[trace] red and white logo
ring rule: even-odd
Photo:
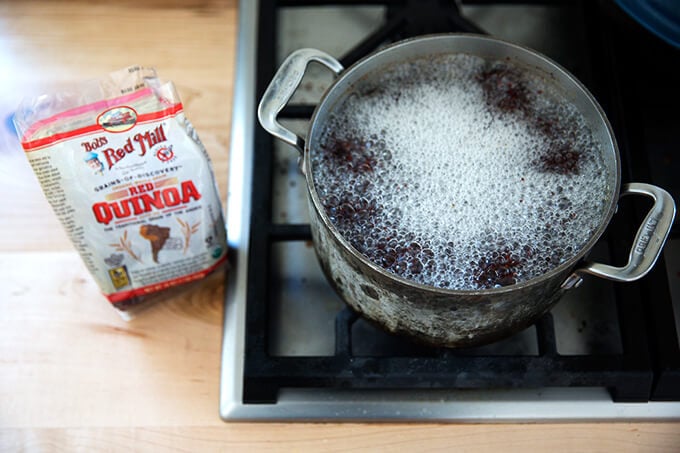
[[[175,157],[172,149],[172,145],[170,146],[163,146],[159,148],[156,152],[156,156],[160,161],[165,162],[169,162]]]

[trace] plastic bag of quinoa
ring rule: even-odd
[[[208,275],[226,262],[226,234],[220,200],[207,152],[184,114],[182,105],[173,84],[161,82],[153,69],[135,66],[112,73],[103,79],[84,83],[71,90],[25,99],[17,110],[14,120],[24,150],[50,204],[104,295],[126,319],[145,302],[162,298]]]

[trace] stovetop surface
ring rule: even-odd
[[[606,80],[616,69],[616,51],[623,43],[611,44],[615,25],[600,25],[601,9],[547,5],[475,5],[462,7],[463,23],[458,15],[444,20],[425,15],[425,22],[439,22],[434,29],[423,30],[416,20],[403,30],[393,24],[416,13],[394,2],[374,2],[368,6],[318,6],[318,2],[240,2],[240,33],[236,74],[227,219],[232,265],[227,285],[220,412],[225,419],[500,420],[612,419],[617,418],[680,418],[680,403],[646,402],[650,400],[680,400],[680,355],[678,348],[680,257],[677,235],[673,232],[662,261],[643,282],[623,285],[592,278],[578,289],[569,292],[551,312],[535,325],[506,340],[480,348],[449,350],[425,347],[381,331],[349,310],[330,287],[316,260],[309,233],[305,182],[297,167],[297,151],[273,140],[256,124],[255,106],[278,65],[291,51],[304,47],[317,47],[350,63],[366,50],[354,51],[367,41],[384,42],[455,25],[452,31],[483,31],[531,47],[558,61],[588,86],[603,105],[615,127],[624,165],[623,180],[650,181],[678,193],[668,172],[678,165],[675,156],[668,154],[669,134],[657,131],[670,119],[661,114],[678,89],[652,101],[657,123],[644,116],[644,134],[621,134],[634,119],[621,108],[624,79],[613,85]],[[311,67],[290,103],[295,106],[282,112],[280,121],[303,136],[313,107],[334,79],[322,69]],[[597,245],[592,257],[604,261],[625,260],[635,227],[646,206],[626,202],[614,220],[611,233]],[[648,129],[656,133],[650,142]]]

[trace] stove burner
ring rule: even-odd
[[[487,34],[484,30],[469,20],[461,13],[459,5],[455,1],[429,0],[420,1],[416,0],[408,0],[400,6],[392,5],[388,6],[386,15],[388,23],[398,22],[399,26],[395,26],[395,32],[389,36],[395,40],[405,39],[410,37],[427,34],[438,33],[463,32],[481,34]]]

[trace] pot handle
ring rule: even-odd
[[[263,128],[276,137],[297,148],[302,156],[304,149],[305,139],[281,125],[277,120],[278,115],[288,102],[302,80],[308,64],[314,61],[322,64],[338,75],[344,68],[335,58],[319,50],[307,48],[302,48],[289,55],[279,68],[263,95],[258,108],[258,117]]]
[[[674,200],[668,192],[658,187],[642,183],[631,183],[624,186],[621,197],[633,194],[638,194],[648,196],[654,199],[654,204],[639,228],[630,251],[628,263],[622,267],[616,267],[600,263],[587,263],[582,267],[578,269],[562,284],[562,288],[567,289],[579,286],[583,280],[580,274],[585,273],[620,282],[630,282],[642,278],[652,269],[660,254],[663,246],[671,230],[676,210]]]

